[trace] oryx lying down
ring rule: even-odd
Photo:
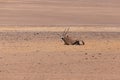
[[[66,29],[65,29],[62,35],[60,35],[58,34],[64,42],[65,45],[85,45],[84,41],[80,40],[77,40],[72,38],[68,35],[69,29],[70,28]]]

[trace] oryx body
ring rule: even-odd
[[[68,34],[69,29],[70,28],[66,29],[65,30],[62,35],[63,36],[60,36],[62,40],[63,40],[65,45],[84,45],[85,44],[84,41],[81,40],[81,41],[71,38]]]

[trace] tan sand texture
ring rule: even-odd
[[[55,25],[53,24],[60,25],[73,25],[90,24],[97,24],[112,25],[117,26],[115,25],[120,25],[120,1],[118,0],[0,0],[0,25]]]
[[[18,31],[10,30],[4,31],[0,31],[0,80],[120,80],[120,51],[120,33],[118,32],[79,32],[81,31],[70,32],[69,35],[85,41],[85,46],[68,46],[64,45],[64,44],[57,34],[57,33],[61,34],[63,32],[45,31],[39,31],[36,29],[37,31]]]

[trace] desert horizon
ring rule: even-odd
[[[70,25],[72,26],[1,26],[0,28],[0,32],[6,32],[4,31],[10,32],[11,30],[11,32],[15,31],[22,32],[63,32],[66,28],[70,28],[70,32],[120,32],[120,28],[119,27],[115,27],[111,26],[113,27],[109,26],[91,26],[93,25],[89,26],[76,26],[78,25],[74,26]]]

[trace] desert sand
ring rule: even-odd
[[[120,0],[0,0],[0,80],[120,80]],[[69,35],[78,39],[85,41],[85,45],[75,46],[66,46],[57,34],[61,34],[66,27],[70,27],[70,31]]]
[[[95,31],[78,31],[82,29],[76,28],[71,28],[69,35],[71,35],[71,36],[85,41],[85,45],[75,46],[70,46],[64,45],[63,41],[60,39],[58,35],[56,35],[57,33],[62,34],[62,30],[64,30],[64,27],[61,27],[59,32],[57,29],[48,27],[47,30],[40,28],[39,29],[34,27],[27,28],[28,32],[25,28],[18,29],[14,27],[9,27],[11,28],[1,28],[0,33],[0,80],[120,80],[120,34],[119,29],[115,32],[111,30],[112,31],[101,31],[101,32],[96,29],[96,33]]]

